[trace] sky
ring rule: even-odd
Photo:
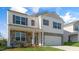
[[[23,7],[25,8],[21,7],[0,7],[0,32],[1,32],[3,37],[7,38],[7,10],[14,10],[19,12],[24,13],[31,15],[39,13],[46,12],[50,13],[55,12],[66,22],[64,23],[68,23],[76,20],[79,20],[79,7]]]

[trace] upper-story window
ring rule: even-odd
[[[17,20],[15,20],[16,24],[20,24],[20,17],[18,16],[17,15],[15,19]]]
[[[18,16],[13,15],[13,23],[20,24],[20,17]]]
[[[58,29],[61,29],[61,23],[58,23]]]
[[[44,19],[43,20],[43,25],[47,25],[48,26],[49,25],[49,21]]]
[[[13,23],[17,23],[15,21],[15,15],[13,15]]]
[[[25,18],[23,17],[21,17],[21,24],[23,25],[27,24],[25,22]]]
[[[24,18],[27,19],[25,21],[27,26],[28,24],[28,18]]]
[[[33,20],[31,20],[31,25],[34,26],[35,26],[35,21]]]
[[[77,25],[73,28],[77,31],[79,31],[79,25]]]
[[[55,22],[53,22],[53,28],[57,28],[58,26],[59,25]]]
[[[28,23],[28,18],[21,17],[19,16],[13,15],[13,23],[16,24],[27,25]]]
[[[61,29],[61,23],[53,22],[53,28],[60,29]]]

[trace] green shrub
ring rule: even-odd
[[[73,46],[78,46],[79,48],[79,42],[65,42],[64,45]]]
[[[6,46],[7,45],[7,41],[5,40],[0,40],[0,46]]]
[[[6,49],[7,47],[7,41],[5,40],[0,40],[0,51]]]

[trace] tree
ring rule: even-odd
[[[0,37],[2,40],[3,37],[1,31],[0,33]]]

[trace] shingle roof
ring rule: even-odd
[[[75,21],[70,22],[63,25],[65,26],[76,23],[77,22],[79,22],[79,20],[75,20]]]
[[[79,20],[77,20],[70,22],[65,24],[65,25],[72,24],[78,22],[79,22]]]
[[[52,17],[56,19],[61,19],[64,23],[64,20],[56,13],[45,13],[47,14],[43,14],[43,15]]]
[[[17,12],[18,11],[8,10],[10,11],[18,13],[29,16],[38,17],[39,15],[43,15],[52,17],[56,19],[61,19],[64,23],[64,20],[56,13],[55,12],[51,13],[41,13],[30,15],[29,15],[25,13]]]

